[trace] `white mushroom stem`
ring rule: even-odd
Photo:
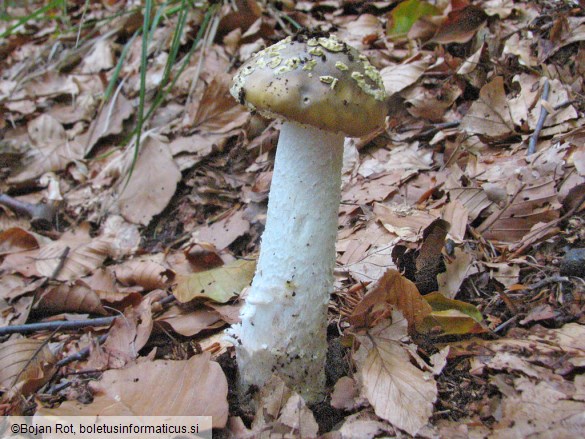
[[[292,122],[285,122],[282,127],[277,149],[269,199],[266,226],[262,239],[259,260],[253,282],[241,314],[242,320],[241,326],[234,328],[234,335],[238,336],[237,357],[241,385],[244,391],[251,385],[261,386],[276,372],[308,401],[315,401],[323,394],[325,381],[324,368],[327,348],[326,331],[328,302],[333,289],[336,239],[339,207],[344,134],[330,132]]]

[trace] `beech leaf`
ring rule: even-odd
[[[93,403],[87,405],[76,401],[67,401],[54,409],[42,408],[37,411],[38,415],[51,416],[212,416],[213,428],[223,428],[226,424],[228,412],[227,393],[227,380],[219,364],[210,360],[210,354],[206,352],[184,361],[159,360],[151,362],[144,362],[123,369],[105,371],[100,381],[96,383]]]
[[[18,392],[25,396],[34,392],[48,381],[52,376],[56,369],[55,367],[57,359],[45,341],[21,338],[19,339],[12,339],[0,344],[0,387]]]
[[[428,421],[433,411],[433,405],[437,397],[437,387],[432,372],[421,370],[411,362],[411,357],[417,355],[400,340],[405,338],[407,331],[407,324],[399,312],[394,312],[392,318],[381,323],[376,327],[369,331],[368,336],[358,336],[361,345],[355,357],[363,387],[362,392],[374,408],[376,414],[401,429],[414,436]],[[421,358],[415,358],[417,364],[425,364]]]
[[[253,277],[256,266],[256,261],[240,260],[236,260],[230,264],[210,270],[196,273],[186,276],[179,276],[177,285],[173,292],[178,301],[184,303],[188,302],[196,298],[208,298],[216,302],[225,303],[240,293],[242,289],[249,285]]]

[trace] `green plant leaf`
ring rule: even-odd
[[[393,9],[391,13],[391,19],[392,23],[387,32],[389,36],[399,36],[406,35],[416,21],[425,16],[439,15],[441,10],[425,1],[417,0],[406,0]]]
[[[482,325],[483,319],[481,312],[474,306],[468,303],[461,301],[447,298],[440,293],[434,292],[423,297],[432,308],[431,314],[426,317],[420,325],[417,325],[417,330],[422,333],[427,333],[437,327],[440,327],[442,335],[467,334],[474,334],[486,332],[488,330]]]

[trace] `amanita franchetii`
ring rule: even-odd
[[[327,348],[326,331],[328,302],[333,289],[336,254],[335,247],[340,199],[341,171],[345,135],[353,137],[363,136],[382,126],[386,117],[385,92],[379,72],[364,55],[333,36],[301,35],[287,38],[257,53],[238,69],[230,93],[241,103],[264,116],[283,120],[276,153],[266,221],[256,273],[241,315],[242,323],[233,327],[241,389],[264,384],[275,372],[308,401],[315,401],[323,394],[325,380],[324,367]]]

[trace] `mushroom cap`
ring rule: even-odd
[[[266,117],[273,118],[283,118],[329,131],[340,132],[352,137],[363,136],[383,125],[387,113],[385,89],[379,72],[368,60],[355,49],[333,36],[309,36],[300,34],[283,40],[257,53],[237,70],[230,92],[242,104]]]

